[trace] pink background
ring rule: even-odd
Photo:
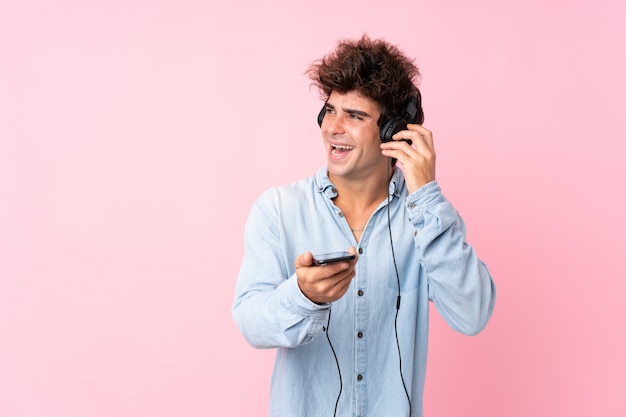
[[[1,1],[0,5],[0,417],[265,416],[273,352],[249,348],[230,319],[230,306],[243,246],[243,227],[251,203],[264,189],[312,174],[325,161],[315,118],[321,102],[303,74],[310,63],[334,47],[337,38],[369,34],[399,44],[421,66],[426,126],[434,131],[438,155],[438,180],[467,222],[470,241],[490,267],[499,290],[493,321],[479,337],[458,336],[433,313],[425,407],[426,416],[626,416],[626,268],[625,171],[626,107],[626,8],[623,1],[340,1],[206,2],[196,1]]]

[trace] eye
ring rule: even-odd
[[[360,116],[356,114],[351,114],[350,117],[351,119],[356,120],[362,120],[364,119]]]

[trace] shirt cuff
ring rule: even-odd
[[[286,299],[290,305],[291,308],[297,313],[304,316],[319,315],[321,320],[325,315],[327,310],[331,308],[331,303],[317,304],[307,298],[301,290],[298,284],[296,274],[293,274],[282,286],[285,293]]]
[[[441,189],[436,180],[433,180],[407,196],[406,199],[406,205],[411,213],[422,211],[426,209],[442,202],[445,200],[443,194],[441,193]]]

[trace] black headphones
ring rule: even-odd
[[[401,115],[394,116],[380,128],[380,138],[383,143],[393,140],[391,137],[400,131],[407,129],[407,123],[412,123],[423,124],[424,116],[421,104],[421,96],[419,90],[416,89],[414,94],[410,97]],[[326,111],[325,105],[320,111],[317,118],[318,125],[321,127]],[[416,115],[418,116],[416,120]]]

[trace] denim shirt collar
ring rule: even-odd
[[[329,178],[328,175],[328,169],[326,165],[325,167],[320,168],[314,177],[315,190],[323,194],[326,198],[333,199],[337,196],[337,192],[336,188]],[[402,170],[397,167],[394,167],[392,176],[389,185],[389,195],[393,195],[394,197],[398,197],[404,188],[405,182]]]

